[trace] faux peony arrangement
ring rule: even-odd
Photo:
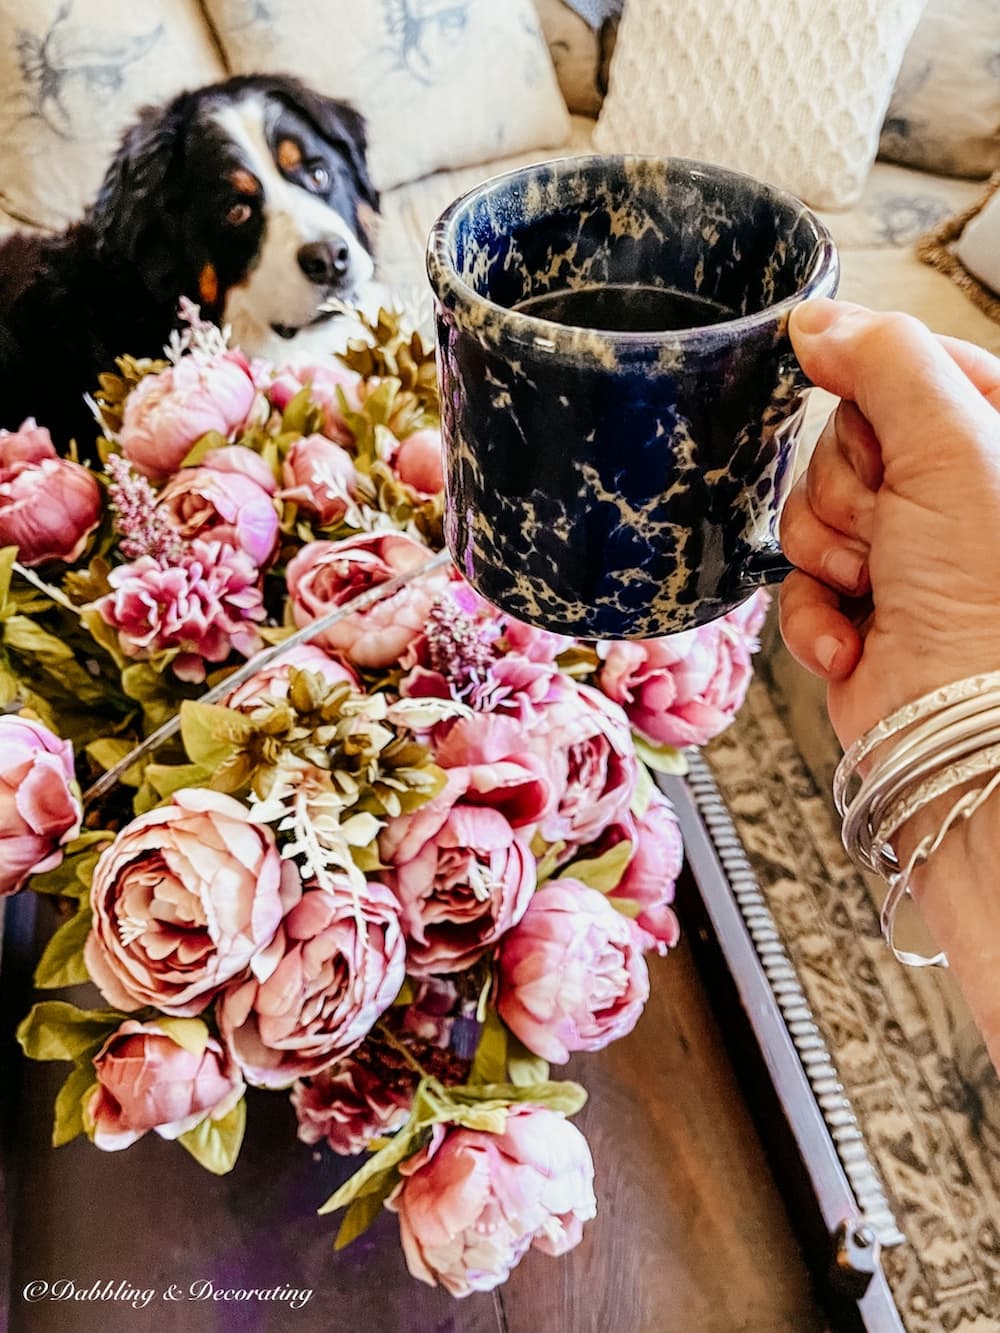
[[[247,1085],[290,1094],[303,1141],[366,1158],[320,1212],[346,1208],[337,1244],[358,1236],[384,1206],[397,1213],[410,1272],[459,1296],[500,1284],[531,1246],[556,1256],[575,1245],[596,1208],[589,1146],[570,1118],[586,1097],[578,1084],[549,1078],[576,1051],[596,1051],[633,1029],[649,993],[645,953],[670,949],[679,933],[671,902],[683,851],[673,812],[647,770],[682,765],[679,747],[702,744],[726,726],[746,692],[762,599],[701,630],[650,643],[580,643],[513,622],[477,597],[441,550],[441,456],[433,362],[418,338],[385,313],[345,358],[301,369],[250,363],[191,311],[163,362],[123,360],[94,401],[104,431],[89,465],[58,456],[41,425],[0,433],[0,894],[27,889],[53,897],[61,920],[36,969],[40,989],[96,984],[104,1008],[40,1002],[18,1029],[28,1056],[72,1064],[55,1104],[55,1144],[86,1134],[100,1149],[122,1150],[150,1131],[177,1142],[215,1173],[232,1168],[244,1133]]]

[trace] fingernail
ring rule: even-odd
[[[838,547],[828,552],[823,562],[824,570],[834,582],[847,591],[854,591],[859,588],[862,581],[865,561],[853,551]]]
[[[818,661],[823,670],[828,673],[832,672],[834,664],[842,646],[840,640],[833,636],[821,636],[815,643],[815,654]]]
[[[829,298],[815,298],[806,301],[795,307],[791,315],[791,321],[795,332],[810,335],[822,333],[838,318],[841,312],[837,302]]]

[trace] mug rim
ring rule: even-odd
[[[549,353],[564,351],[579,359],[581,332],[601,346],[620,351],[682,347],[696,343],[727,343],[731,338],[783,321],[795,306],[812,296],[835,296],[840,276],[839,254],[830,230],[812,209],[795,195],[747,173],[696,159],[648,154],[593,154],[563,155],[497,174],[462,193],[439,215],[429,234],[426,252],[426,272],[436,300],[457,316],[461,308],[503,314],[502,328],[490,328],[496,339],[537,346]],[[541,170],[570,166],[584,170],[600,162],[625,169],[631,164],[654,163],[666,169],[761,187],[778,203],[808,222],[816,233],[817,245],[811,268],[794,293],[757,311],[708,325],[658,332],[601,329],[561,323],[513,309],[482,295],[458,273],[450,258],[450,244],[460,214],[475,200],[517,179],[528,180]]]

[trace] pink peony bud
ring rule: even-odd
[[[361,688],[357,677],[353,671],[334,657],[308,644],[299,644],[253,675],[220,701],[226,707],[250,711],[263,704],[287,698],[292,669],[305,670],[319,674],[331,685],[346,682],[357,690]]]
[[[763,591],[729,614],[704,626],[667,637],[645,641],[607,642],[597,645],[603,663],[598,682],[608,697],[621,704],[634,727],[655,742],[673,746],[704,745],[728,726],[744,700],[752,674],[752,655],[758,648],[757,636],[767,610],[768,596]]]
[[[676,884],[683,862],[683,844],[679,826],[670,802],[656,789],[645,812],[639,819],[630,817],[631,825],[622,831],[633,843],[632,855],[620,882],[608,895],[610,902],[620,899],[638,905],[639,911],[634,920],[643,948],[664,954],[678,943],[680,927],[672,906]]]
[[[83,814],[75,779],[72,747],[35,720],[12,714],[0,714],[0,896],[17,892],[32,874],[55,869],[63,859],[62,847],[78,835]]]
[[[245,552],[258,567],[266,566],[276,551],[279,538],[279,517],[271,494],[243,470],[218,470],[212,465],[207,464],[178,471],[159,494],[158,506],[181,536],[188,540],[198,537],[206,541],[219,541]],[[217,456],[225,451],[213,451]]]
[[[98,1084],[88,1099],[85,1110],[96,1146],[107,1152],[126,1148],[152,1129],[163,1139],[174,1140],[206,1118],[221,1120],[231,1111],[245,1091],[242,1079],[217,1039],[206,1034],[205,1048],[199,1053],[181,1046],[159,1023],[125,1020],[105,1043],[93,1061]]]
[[[16,432],[0,429],[0,483],[9,480],[23,464],[38,464],[46,458],[57,458],[57,453],[47,428],[38,426],[34,418],[27,418]]]
[[[435,495],[444,488],[443,457],[443,446],[440,431],[428,428],[417,431],[401,440],[393,463],[394,469],[400,480],[424,495]]]
[[[398,532],[365,534],[337,541],[315,541],[304,546],[287,567],[288,596],[296,625],[306,625],[365,592],[415,568],[432,558],[432,552],[417,540]],[[392,665],[425,628],[432,604],[450,580],[444,570],[416,579],[364,610],[353,614],[321,633],[314,642],[349,659],[357,667],[379,669]]]
[[[18,547],[18,559],[28,567],[56,560],[70,563],[81,555],[91,534],[100,522],[102,505],[100,485],[89,470],[69,460],[44,456],[37,462],[18,462],[2,469],[0,484],[0,544]]]
[[[298,439],[291,447],[284,461],[282,498],[293,502],[308,513],[315,515],[323,526],[333,525],[342,519],[356,493],[357,474],[353,460],[343,447],[322,435],[315,434]]]
[[[531,1051],[554,1063],[565,1063],[573,1051],[601,1049],[634,1029],[649,994],[648,974],[637,932],[630,921],[610,904],[603,894],[569,877],[546,883],[532,899],[521,921],[500,940],[498,1011],[511,1030]]]
[[[270,401],[282,412],[304,388],[308,388],[309,400],[324,411],[323,434],[328,438],[343,444],[352,444],[354,438],[345,420],[340,398],[342,393],[349,410],[357,411],[360,404],[361,376],[331,359],[313,364],[285,366],[276,372],[269,389]]]
[[[154,480],[166,479],[179,467],[191,447],[209,431],[227,436],[246,421],[257,391],[245,356],[234,350],[208,358],[189,354],[157,374],[145,376],[126,399],[119,440],[125,456],[137,470]]]
[[[410,1273],[431,1286],[442,1285],[456,1298],[492,1289],[504,1282],[531,1246],[555,1257],[579,1244],[584,1224],[596,1215],[592,1159],[584,1135],[558,1112],[524,1103],[509,1107],[502,1134],[437,1124],[426,1147],[399,1167],[402,1180],[385,1204],[399,1215],[401,1240]]]

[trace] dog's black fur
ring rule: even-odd
[[[290,77],[240,76],[177,97],[165,107],[148,109],[124,137],[96,199],[80,221],[58,237],[18,233],[0,245],[0,427],[14,429],[30,414],[48,427],[60,448],[76,437],[83,446],[96,430],[83,396],[96,388],[99,372],[112,369],[117,355],[156,356],[176,325],[179,300],[183,295],[200,304],[206,317],[220,320],[227,291],[245,277],[255,262],[264,222],[256,216],[237,229],[226,223],[235,195],[220,162],[225,145],[207,113],[211,108],[253,92],[274,100],[313,131],[323,151],[330,183],[322,193],[370,250],[363,210],[378,210],[378,197],[367,172],[364,119],[347,104],[322,97]],[[201,276],[209,264],[216,280],[207,294]]]

